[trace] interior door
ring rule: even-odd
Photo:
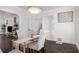
[[[43,28],[46,32],[48,32],[46,35],[47,40],[50,40],[52,36],[53,24],[52,26],[53,16],[47,16],[43,17],[43,22],[42,20]]]

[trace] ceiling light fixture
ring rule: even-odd
[[[41,12],[41,8],[40,8],[36,6],[32,6],[30,7],[29,7],[28,11],[33,14],[39,14]]]

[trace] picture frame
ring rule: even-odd
[[[73,11],[67,11],[69,12],[64,12],[58,13],[58,23],[62,23],[73,22]]]

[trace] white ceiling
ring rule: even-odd
[[[39,7],[43,10],[41,11],[45,11],[49,10],[60,7],[62,6],[37,6]],[[27,10],[28,10],[29,6],[20,6],[20,8]]]

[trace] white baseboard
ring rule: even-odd
[[[68,42],[62,41],[62,43],[74,44],[76,43],[70,42]],[[47,39],[45,40],[56,41],[57,43],[57,40]]]
[[[79,43],[77,41],[76,45],[78,50],[79,50]]]

